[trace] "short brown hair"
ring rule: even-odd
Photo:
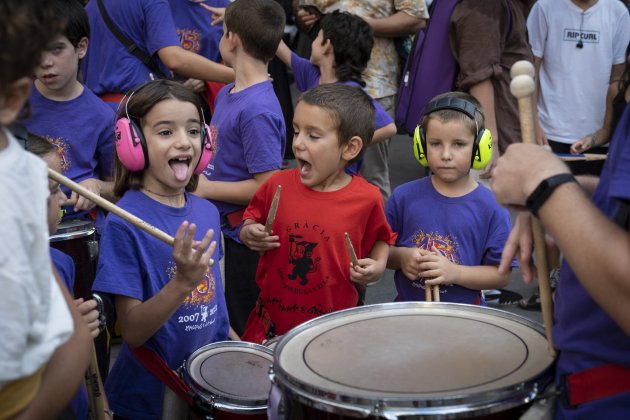
[[[353,136],[359,136],[363,141],[363,146],[360,152],[350,163],[358,160],[370,143],[374,135],[376,121],[375,116],[375,108],[370,97],[360,88],[351,85],[331,83],[319,85],[303,93],[298,100],[326,110],[337,124],[337,134],[340,146],[347,144]]]
[[[46,0],[1,0],[0,5],[0,16],[2,20],[0,27],[0,95],[4,94],[7,87],[23,77],[31,77],[41,58],[41,54],[51,40],[61,31],[62,23],[49,7]]]
[[[480,103],[470,94],[462,92],[449,92],[438,95],[431,100],[430,103],[445,98],[456,98],[464,100],[474,105],[478,112],[476,112],[474,120],[464,113],[453,109],[442,109],[423,116],[421,123],[426,135],[427,131],[428,122],[433,119],[436,119],[442,122],[458,121],[462,122],[475,138],[485,126],[485,117]]]
[[[285,13],[280,4],[273,0],[236,0],[227,6],[224,18],[226,32],[232,32],[238,35],[247,54],[266,63],[273,59],[284,34],[284,28],[286,21]]]

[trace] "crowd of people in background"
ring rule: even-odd
[[[379,280],[386,268],[393,269],[398,301],[425,301],[436,292],[442,301],[487,306],[483,290],[504,288],[515,266],[529,283],[538,276],[532,256],[532,216],[540,219],[550,238],[550,268],[560,270],[554,301],[555,380],[559,393],[556,418],[624,418],[630,410],[630,257],[630,5],[621,0],[460,0],[453,9],[448,29],[451,50],[458,66],[456,91],[436,96],[426,107],[409,147],[428,175],[391,190],[388,147],[397,131],[394,115],[404,59],[400,46],[430,23],[433,0],[88,0],[5,0],[0,5],[0,224],[0,419],[88,418],[88,399],[81,383],[91,357],[93,337],[119,332],[123,345],[111,369],[105,367],[105,415],[117,419],[160,419],[165,384],[146,369],[138,350],[150,350],[174,371],[201,346],[230,339],[263,343],[319,316],[365,304],[366,285]],[[89,287],[103,299],[110,315],[106,326],[94,300],[78,295],[74,301],[76,258],[50,247],[48,238],[66,223],[79,220],[94,224],[99,263]],[[536,144],[523,145],[517,100],[510,91],[510,67],[523,59],[534,64],[533,120]],[[174,237],[166,244],[127,219],[96,206],[100,196]],[[47,177],[47,166],[95,195],[92,199]],[[589,152],[606,158],[563,163],[558,156]],[[289,97],[293,81],[300,97]]]

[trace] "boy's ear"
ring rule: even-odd
[[[347,161],[349,161],[353,159],[360,154],[364,144],[362,139],[358,136],[353,136],[343,147],[342,154],[342,158]]]
[[[10,84],[7,89],[5,89],[3,93],[0,93],[0,126],[6,126],[14,122],[17,116],[22,109],[29,95],[32,82],[30,77],[23,77]]]
[[[232,32],[228,32],[225,35],[226,39],[228,42],[227,43],[230,48],[230,49],[234,49],[236,46],[241,44],[240,39],[240,38],[236,33]]]
[[[77,47],[77,51],[79,59],[83,59],[85,56],[87,52],[89,41],[87,37],[83,37],[78,43]]]

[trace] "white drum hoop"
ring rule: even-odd
[[[178,371],[188,385],[201,399],[203,403],[212,409],[245,415],[262,413],[266,411],[270,388],[269,373],[273,359],[273,352],[264,346],[253,343],[237,341],[222,341],[203,346],[191,354]]]
[[[554,360],[547,350],[547,344],[542,326],[526,318],[504,311],[480,306],[446,303],[402,302],[371,305],[339,311],[308,321],[285,334],[275,348],[271,381],[279,387],[283,395],[322,411],[353,417],[373,416],[394,419],[404,416],[461,418],[495,413],[530,403],[551,379],[550,369]],[[457,334],[469,345],[497,338],[486,336],[494,330],[503,331],[503,340],[513,343],[516,348],[493,351],[482,360],[475,360],[474,350],[465,361],[450,360],[448,348],[431,349],[430,341],[442,343],[452,334]],[[418,364],[439,370],[444,366],[468,364],[475,367],[474,378],[495,363],[500,366],[498,378],[491,381],[484,377],[455,388],[449,380],[439,381],[433,373],[427,373],[427,380],[414,382],[413,370],[408,356],[417,356],[413,360]],[[395,329],[388,331],[388,338],[398,338],[399,342],[390,342],[389,352],[382,353],[383,348],[372,349],[365,345],[371,327],[381,327],[385,324],[393,328],[404,326],[406,335],[400,336]],[[387,375],[402,375],[404,379],[397,390],[385,389]],[[505,353],[512,351],[518,362],[513,369],[505,368]],[[374,356],[380,351],[388,365],[380,371],[376,368],[382,366]],[[358,386],[342,378],[346,374],[355,376],[362,385]],[[322,361],[323,348],[334,363],[329,368],[326,361]],[[436,320],[447,326],[446,331],[436,331]],[[471,341],[468,336],[480,338]],[[411,350],[412,354],[402,354]]]

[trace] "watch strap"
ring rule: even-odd
[[[527,208],[538,218],[538,212],[543,205],[555,190],[558,187],[563,184],[570,182],[577,182],[573,174],[567,173],[562,173],[560,174],[554,175],[541,181],[537,187],[530,195],[527,199],[526,204]]]

